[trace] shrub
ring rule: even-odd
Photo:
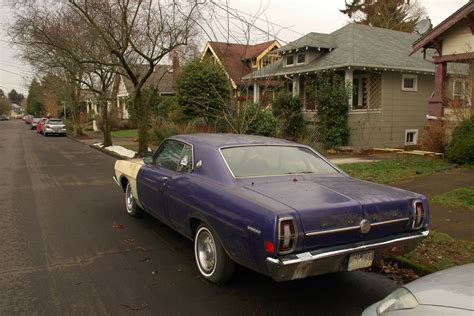
[[[419,143],[421,149],[423,150],[437,152],[444,152],[447,144],[447,137],[445,125],[442,121],[436,121],[425,127],[420,136]]]
[[[151,137],[154,142],[158,144],[162,142],[165,139],[172,136],[182,134],[187,134],[197,132],[193,126],[189,124],[177,124],[173,122],[162,120],[154,127],[152,132]]]
[[[249,125],[247,132],[247,134],[259,135],[264,136],[270,137],[274,137],[277,135],[279,128],[279,122],[277,118],[273,115],[272,111],[266,109],[258,109],[257,105],[253,104],[249,104],[248,116],[253,116],[259,110],[259,112],[256,117]]]
[[[452,134],[452,139],[450,143],[446,149],[446,156],[448,160],[454,163],[465,164],[470,164],[474,163],[474,117],[472,117],[468,120],[464,121],[458,126],[454,130]]]
[[[281,124],[281,132],[283,137],[292,140],[296,140],[302,135],[303,135],[306,129],[306,122],[304,118],[303,109],[303,104],[300,99],[292,96],[283,92],[278,95],[275,99],[272,105],[273,112],[274,116],[280,120]]]
[[[348,124],[348,98],[351,91],[351,87],[345,83],[344,79],[333,71],[324,71],[316,74],[316,79],[305,81],[305,88],[310,98],[316,100],[317,108],[317,113],[318,129],[322,137],[322,141],[326,148],[332,148],[343,145],[347,145],[350,135],[350,130]]]

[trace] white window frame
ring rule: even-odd
[[[419,130],[417,129],[406,129],[405,132],[405,145],[417,145],[418,141]],[[407,137],[409,133],[414,133],[413,142],[409,142],[407,141]]]
[[[414,92],[418,91],[418,78],[416,74],[403,74],[402,77],[402,81],[401,85],[402,87],[402,91],[409,91]],[[404,86],[405,79],[413,79],[414,81],[414,83],[413,88],[409,88]]]
[[[460,98],[458,99],[463,99],[466,95],[467,87],[467,83],[465,80],[459,79],[455,79],[453,82],[452,95],[453,99],[456,97]],[[461,86],[461,94],[456,94],[456,83],[459,83]]]
[[[359,81],[358,86],[358,94],[357,92],[358,100],[357,104],[363,103],[364,89],[363,83],[363,79],[369,80],[369,75],[367,74],[355,74],[357,75],[353,75],[353,80],[357,80]],[[358,112],[368,112],[370,107],[369,100],[367,100],[367,108],[355,108],[353,102],[351,104],[351,111]],[[353,98],[353,96],[354,92],[351,93],[351,98]],[[368,91],[367,94],[369,93]]]
[[[296,62],[295,57],[297,57],[293,54],[289,55],[286,55],[285,58],[285,63],[286,67],[291,67],[295,66]],[[288,64],[288,57],[291,56],[293,57],[293,62],[292,64]]]

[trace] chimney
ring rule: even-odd
[[[177,52],[173,52],[172,55],[172,63],[173,81],[173,85],[175,86],[177,79],[178,74],[180,66],[178,53]]]

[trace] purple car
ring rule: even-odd
[[[237,263],[269,276],[278,281],[290,280],[332,272],[354,270],[371,266],[374,260],[401,255],[414,249],[428,233],[429,219],[428,201],[423,195],[352,178],[339,169],[310,147],[284,140],[255,136],[228,134],[193,134],[176,136],[166,139],[151,156],[142,159],[116,161],[114,178],[125,193],[125,204],[128,215],[137,216],[146,211],[193,241],[198,271],[205,279],[218,283],[229,281]]]

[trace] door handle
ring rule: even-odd
[[[169,178],[167,176],[163,176],[161,179],[164,181],[167,181]]]

